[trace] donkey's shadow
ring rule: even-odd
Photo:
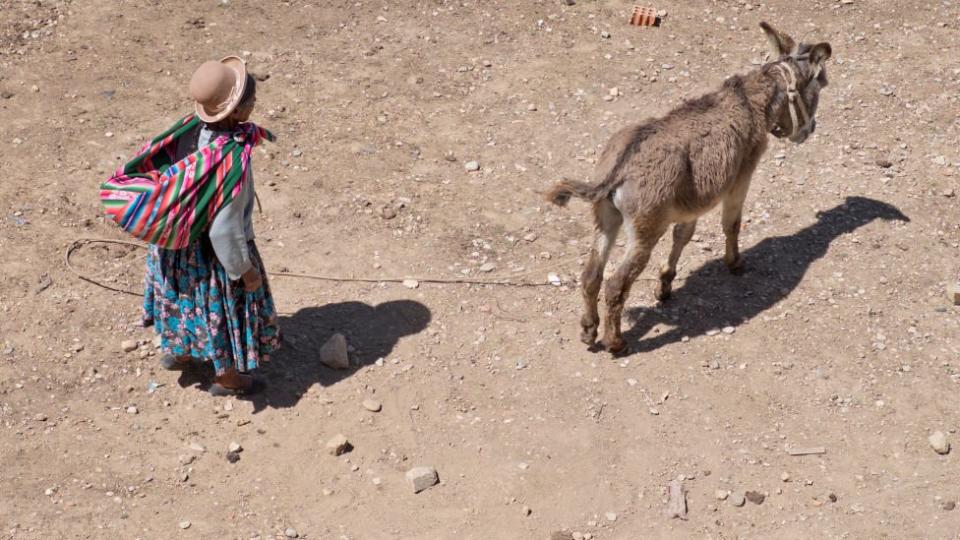
[[[910,222],[909,218],[892,205],[864,197],[848,197],[845,203],[819,214],[817,222],[792,235],[767,238],[743,253],[749,270],[745,277],[730,276],[721,260],[710,261],[691,273],[666,304],[651,308],[639,307],[629,309],[628,316],[635,324],[623,335],[632,353],[649,352],[687,337],[693,338],[727,326],[735,327],[774,306],[792,292],[799,284],[812,263],[824,256],[833,240],[878,219]],[[643,339],[658,323],[674,327],[664,333]]]
[[[431,313],[427,306],[413,300],[398,300],[373,306],[360,302],[344,302],[302,309],[291,316],[280,316],[280,326],[286,337],[283,348],[273,357],[271,362],[263,364],[260,371],[267,377],[269,384],[265,393],[247,398],[254,403],[254,413],[267,408],[287,408],[295,406],[313,385],[330,386],[352,375],[361,368],[388,356],[401,338],[424,331],[431,319]],[[352,368],[345,370],[334,370],[319,363],[319,350],[334,333],[342,333],[356,350],[352,354]]]

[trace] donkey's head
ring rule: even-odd
[[[764,21],[759,24],[764,31],[773,49],[773,53],[778,60],[768,66],[768,68],[786,94],[785,104],[771,131],[776,136],[781,138],[786,137],[794,143],[802,143],[816,130],[816,113],[821,89],[828,86],[825,63],[833,52],[829,43],[824,42],[813,45],[797,42],[790,36],[774,28]]]

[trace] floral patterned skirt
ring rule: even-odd
[[[263,285],[254,292],[246,292],[241,281],[231,281],[226,271],[217,259],[208,238],[204,237],[182,250],[164,250],[151,245],[147,257],[143,322],[145,326],[153,326],[160,337],[162,351],[178,356],[189,356],[205,362],[212,362],[218,376],[228,369],[247,372],[257,368],[261,361],[269,361],[271,354],[279,348],[281,338],[274,305],[262,260],[253,241],[249,243],[251,258],[263,277]]]

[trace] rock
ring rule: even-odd
[[[297,538],[299,537],[299,533],[295,529],[291,527],[292,528],[287,528],[284,533],[287,538]]]
[[[951,446],[943,432],[937,431],[931,435],[928,439],[931,446],[938,454],[945,455],[950,452]]]
[[[947,291],[948,298],[951,303],[956,306],[960,306],[960,283],[955,283],[948,286]]]
[[[548,273],[547,280],[550,284],[558,287],[562,285],[562,281],[560,277],[555,273]]]
[[[946,511],[953,511],[956,507],[956,502],[954,501],[947,501],[943,503],[942,502],[941,508]]]
[[[532,513],[532,509],[528,506],[523,506],[521,510],[523,515],[526,516],[530,516]]]
[[[232,401],[226,401],[223,406],[223,410],[227,412],[231,412],[234,410],[234,406]]]
[[[189,444],[189,448],[194,451],[202,453],[205,452],[205,447],[200,444],[196,442],[193,442]]]
[[[385,205],[381,208],[380,213],[381,217],[386,220],[390,220],[397,217],[397,210],[393,206],[389,205]]]
[[[301,157],[303,154],[302,150],[298,148],[296,148],[292,150],[291,155],[293,157]]]
[[[745,494],[745,498],[751,502],[758,505],[762,504],[764,501],[766,496],[760,492],[754,491],[747,491]]]
[[[480,272],[487,273],[491,272],[496,269],[496,265],[493,263],[489,263],[489,262],[480,266],[479,269]]]
[[[737,491],[731,493],[729,497],[730,502],[736,507],[740,507],[744,506],[746,501],[745,494],[741,491]]]
[[[184,530],[189,529],[191,525],[191,521],[183,521],[179,523],[179,525],[180,529]]]
[[[188,466],[194,462],[197,457],[193,455],[185,454],[184,455],[180,455],[178,459],[179,463],[183,466]]]
[[[687,515],[688,509],[686,497],[686,490],[683,484],[683,479],[686,478],[682,475],[669,483],[668,488],[668,492],[669,496],[667,504],[666,513],[667,517],[671,519],[676,518],[683,520],[688,520]]]
[[[438,474],[435,468],[422,466],[412,468],[406,473],[405,477],[412,485],[414,493],[419,493],[438,484],[439,480]]]
[[[125,352],[132,352],[139,348],[139,343],[135,340],[126,340],[121,343],[121,349]]]
[[[362,406],[367,410],[371,412],[380,412],[382,409],[382,404],[378,401],[369,399],[362,401]]]
[[[616,513],[612,512],[606,512],[605,515],[606,519],[611,522],[615,522],[616,521],[618,517]]]
[[[232,464],[238,462],[240,459],[240,453],[236,451],[228,451],[226,454],[226,458],[228,462]]]
[[[947,198],[953,198],[956,194],[955,190],[951,188],[947,188],[949,189],[945,189],[942,193],[943,196]]]
[[[576,1],[577,0],[562,0],[562,3],[567,6],[571,6],[575,5]]]
[[[131,406],[127,407],[126,412],[129,414],[135,415],[139,412],[137,407],[135,406]]]
[[[571,532],[567,531],[553,531],[550,536],[550,540],[573,540],[573,536]],[[571,1],[573,0],[566,0]]]
[[[783,482],[789,482],[791,477],[789,473],[787,472],[782,472],[780,477]]]
[[[336,369],[346,369],[350,367],[346,338],[341,333],[336,333],[330,337],[320,350],[320,362],[329,367]]]
[[[881,168],[887,169],[893,166],[892,162],[886,159],[877,159],[876,161],[876,165]]]
[[[480,166],[479,162],[475,161],[468,161],[470,162],[466,162],[464,166],[466,171],[470,172],[474,172],[479,171],[481,167]]]
[[[229,444],[228,451],[231,452],[242,452],[243,450],[242,446],[238,443],[236,442],[232,442]]]
[[[405,279],[402,283],[404,287],[405,287],[409,289],[416,289],[419,287],[419,283],[417,280],[409,279]]]
[[[610,39],[611,35],[608,31],[604,30],[605,31],[601,31],[600,36],[604,39]]]
[[[722,329],[722,332],[729,335],[735,333],[736,330],[735,327],[729,326],[727,326]]]
[[[326,448],[329,453],[334,456],[339,456],[345,453],[349,452],[354,448],[344,435],[338,434],[329,440],[326,444]]]

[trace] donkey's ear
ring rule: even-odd
[[[832,55],[832,49],[830,44],[826,42],[822,42],[812,47],[809,54],[811,64],[815,66],[818,70]]]
[[[766,22],[761,22],[760,25],[766,35],[775,55],[779,58],[786,56],[795,54],[798,50],[798,46],[794,39],[788,35],[774,28]]]

